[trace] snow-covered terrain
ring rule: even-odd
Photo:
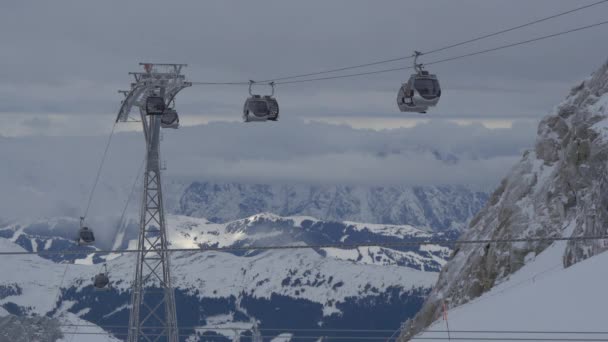
[[[557,242],[504,281],[468,304],[449,310],[447,314],[451,338],[482,338],[523,339],[527,338],[551,340],[566,339],[607,339],[605,310],[608,305],[608,299],[605,295],[605,291],[608,286],[608,273],[603,271],[608,267],[608,253],[604,253],[580,262],[568,268],[563,268],[563,252],[566,246],[564,242]],[[445,321],[441,318],[425,330],[429,331],[418,335],[411,340],[444,341],[447,336]],[[545,333],[476,333],[454,332],[454,331],[492,331],[521,332],[532,331]],[[558,332],[582,332],[564,334]],[[588,332],[604,332],[594,334]]]
[[[118,341],[104,333],[102,329],[87,321],[81,319],[76,315],[65,310],[74,303],[67,302],[61,303],[59,308],[56,308],[61,296],[60,288],[65,288],[77,283],[90,281],[97,271],[98,266],[88,266],[65,264],[60,264],[41,258],[36,255],[27,255],[23,256],[6,256],[0,264],[0,273],[11,277],[3,277],[0,283],[0,316],[15,315],[19,317],[28,316],[42,316],[51,313],[58,323],[57,329],[65,334],[61,341],[67,342],[72,340],[72,332],[94,332],[87,341],[103,342],[108,341]],[[0,238],[0,250],[7,252],[24,251],[24,249],[6,239]]]
[[[488,204],[472,221],[470,227],[462,236],[463,240],[556,237],[608,236],[608,181],[606,177],[608,170],[608,65],[607,62],[590,77],[574,88],[566,100],[557,107],[555,114],[547,116],[540,122],[535,149],[524,154],[520,162],[516,164],[491,197]],[[443,268],[437,283],[422,309],[408,325],[402,337],[403,341],[430,325],[443,312],[443,302],[450,308],[465,304],[507,282],[525,269],[533,258],[548,258],[561,267],[568,267],[608,250],[608,241],[601,239],[579,241],[573,240],[565,244],[552,245],[548,242],[533,241],[508,244],[464,245],[456,247],[453,259]],[[576,312],[579,316],[578,321],[596,322],[592,311],[585,310],[576,311],[565,305],[563,311]],[[590,266],[581,266],[576,269],[563,271],[564,277],[574,276],[579,272],[586,272]],[[517,314],[532,312],[537,309],[522,304]],[[539,291],[553,292],[553,288],[548,283],[546,288],[535,287],[529,294]],[[598,265],[607,257],[603,256],[599,261],[590,261],[587,265]],[[571,288],[570,295],[578,299],[581,294]],[[594,290],[577,284],[579,290]],[[558,293],[565,288],[556,285],[555,289]],[[591,279],[600,282],[606,279],[596,277]],[[564,298],[556,298],[557,302],[564,304]],[[523,297],[521,303],[530,303]],[[500,324],[494,321],[493,326]]]
[[[273,332],[273,336],[285,338],[286,334],[299,334],[288,329],[354,326],[373,329],[395,329],[400,321],[412,316],[419,308],[451,250],[445,246],[429,245],[403,248],[362,248],[346,250],[336,248],[239,252],[188,252],[172,254],[172,276],[175,287],[180,325],[206,327],[186,330],[186,335],[219,334],[230,340],[235,332],[223,328],[240,325],[242,329],[267,328],[287,329]],[[120,338],[128,317],[128,306],[135,254],[90,256],[91,245],[75,257],[61,256],[6,256],[0,264],[0,274],[16,274],[0,280],[0,306],[8,313],[16,315],[51,315],[72,329],[77,319],[100,326],[77,327],[82,331],[105,328]],[[267,212],[221,225],[199,218],[170,215],[167,219],[171,248],[182,248],[300,244],[357,243],[373,241],[397,242],[425,238],[445,238],[444,234],[407,226],[329,222],[301,216],[281,217]],[[76,230],[77,223],[75,219],[58,218],[10,223],[0,230],[0,251],[34,250],[77,249],[68,232]],[[112,283],[111,291],[93,291],[91,278],[101,270],[102,261],[107,264]],[[111,243],[121,248],[133,247],[131,226],[120,235],[125,239]],[[298,320],[290,319],[297,313]],[[58,263],[65,260],[76,263]],[[366,317],[374,312],[375,318]]]

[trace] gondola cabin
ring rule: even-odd
[[[254,94],[252,94],[251,87],[254,84],[251,81],[249,91],[250,97],[246,99],[243,109],[243,122],[262,121],[278,121],[279,109],[278,101],[273,97],[274,93],[274,83],[270,83],[272,90],[272,94],[263,96]]]
[[[170,128],[177,129],[179,126],[179,117],[177,113],[174,109],[166,109],[162,115],[161,120],[161,127],[166,128]]]
[[[92,230],[85,226],[84,226],[79,229],[78,243],[81,245],[88,245],[92,244],[95,240],[95,238]]]
[[[438,104],[441,94],[441,90],[437,76],[433,74],[429,74],[428,71],[421,70],[417,73],[412,75],[407,82],[402,85],[398,93],[397,102],[399,108],[401,112],[409,112],[426,113],[429,107],[433,107]]]
[[[108,290],[109,288],[109,277],[104,273],[98,273],[94,278],[93,283],[95,290]]]
[[[165,102],[163,97],[157,96],[148,96],[146,99],[146,114],[149,115],[162,115],[164,112],[166,108]]]

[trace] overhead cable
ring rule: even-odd
[[[196,85],[247,85],[250,83],[248,82],[190,82],[191,84]]]
[[[430,65],[443,63],[459,59],[496,51],[512,47],[526,44],[563,35],[608,24],[608,21],[601,22],[576,28],[552,34],[513,43],[470,53],[433,61],[423,64],[425,65]],[[284,84],[288,84],[309,82],[354,77],[384,73],[402,70],[413,69],[412,65],[407,67],[384,69],[374,71],[350,74],[315,78],[280,82],[276,82],[277,85]]]
[[[542,18],[520,25],[506,29],[467,40],[458,43],[435,49],[423,52],[426,55],[442,51],[477,41],[509,32],[539,23],[575,12],[585,9],[608,2],[608,0],[603,0],[597,2],[586,5],[579,7],[563,12],[547,17]]]
[[[114,123],[110,133],[100,162],[92,188],[90,192],[87,204],[82,218],[86,218],[91,205],[94,194],[100,178],[101,172],[107,156],[108,152],[116,127],[116,123]]]
[[[541,18],[519,25],[469,39],[430,50],[422,52],[422,55],[428,55],[471,43],[517,30],[579,11],[593,7],[608,2],[608,0],[603,0],[578,7],[546,17]],[[264,80],[259,82],[281,81],[290,79],[306,77],[355,69],[362,68],[410,59],[415,55],[409,55],[360,64],[314,72],[290,75]],[[193,84],[202,85],[240,85],[247,84],[247,82],[192,82]]]
[[[552,34],[521,41],[487,49],[477,51],[461,55],[446,58],[425,63],[424,65],[433,65],[464,58],[496,51],[517,46],[522,45],[571,33],[596,27],[603,25],[608,24],[608,21],[604,21],[597,23],[588,25]],[[400,67],[376,70],[372,71],[349,74],[322,77],[298,80],[275,82],[276,85],[302,83],[345,78],[356,77],[413,69],[413,66],[409,66],[405,67]],[[194,85],[248,85],[250,82],[190,82]]]
[[[585,341],[590,342],[608,342],[608,338],[580,338],[578,337],[566,338],[518,337],[476,337],[468,336],[466,337],[452,337],[451,340],[464,341],[556,341],[554,342],[562,341],[581,342]],[[322,336],[327,340],[365,340],[386,341],[388,337],[377,336]],[[63,334],[70,335],[103,335],[126,336],[127,333],[92,332],[65,332],[64,330]],[[429,340],[448,340],[448,337],[412,337],[410,341]],[[312,335],[307,335],[303,336],[295,335],[294,338],[299,339],[303,339],[318,340],[320,336]],[[204,335],[204,339],[213,339],[215,338],[226,339],[226,336],[222,335]],[[246,336],[238,336],[244,340],[256,338],[254,336]],[[268,335],[260,337],[267,339],[277,338],[277,336]],[[179,337],[190,337],[195,334],[180,334]],[[388,341],[393,341],[398,338],[389,338]]]
[[[601,331],[583,330],[572,331],[564,330],[508,330],[504,329],[488,330],[474,330],[449,330],[453,333],[482,334],[543,334],[566,335],[573,335],[577,334],[586,335],[608,335],[608,330]],[[283,328],[258,328],[259,331],[271,331],[278,332],[282,331],[289,332],[333,332],[338,333],[343,332],[372,333],[391,333],[395,330],[389,329],[358,329],[336,328],[293,328],[285,327]],[[252,327],[234,326],[219,326],[197,325],[192,325],[188,326],[178,326],[177,328],[181,330],[191,329],[208,330],[212,330],[251,331]],[[62,327],[82,327],[111,329],[118,328],[128,328],[128,325],[106,325],[84,324],[69,324],[58,324]],[[423,330],[424,333],[447,333],[447,330],[439,329]],[[142,329],[161,329],[165,326],[146,326]]]
[[[455,240],[433,239],[397,242],[377,243],[331,244],[298,245],[234,246],[217,247],[209,246],[197,248],[178,248],[159,250],[155,250],[155,252],[197,252],[216,251],[220,252],[231,251],[282,250],[316,249],[329,248],[350,249],[366,247],[407,247],[427,245],[452,245],[456,246],[460,245],[479,244],[498,244],[524,242],[546,242],[571,241],[608,240],[608,235],[602,235],[598,236],[547,237],[496,239],[468,240]],[[80,250],[69,249],[65,250],[54,250],[22,251],[0,252],[0,255],[41,255],[74,254],[97,254],[120,253],[136,253],[149,250],[132,249],[88,250]]]
[[[608,21],[605,21],[597,23],[580,27],[557,33],[539,37],[514,43],[470,53],[443,59],[427,63],[424,65],[429,65],[443,63],[449,61],[477,55],[495,51],[512,47],[530,43],[546,39],[555,37],[566,34],[583,30],[607,24]]]

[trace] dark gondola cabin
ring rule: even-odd
[[[107,290],[108,288],[109,282],[109,278],[106,274],[102,273],[100,273],[95,276],[94,280],[94,284],[95,290]]]
[[[107,265],[103,264],[101,271],[101,272],[96,275],[93,280],[94,289],[97,290],[108,290],[110,282],[108,274]]]
[[[161,120],[161,127],[166,128],[173,128],[175,129],[179,127],[179,117],[177,113],[174,109],[166,109],[162,115]]]
[[[85,226],[84,226],[80,228],[79,232],[79,236],[78,240],[79,244],[83,245],[87,245],[92,244],[95,240],[95,238],[92,230]]]
[[[163,97],[157,96],[148,96],[146,100],[146,114],[149,115],[162,115],[164,112],[166,108],[165,102]]]
[[[250,97],[246,99],[243,110],[243,122],[260,121],[265,121],[269,120],[274,121],[278,121],[279,109],[278,101],[273,97],[274,93],[274,83],[270,83],[272,90],[272,94],[263,96],[255,94],[252,94],[252,86],[254,82],[250,82],[249,93],[250,93]]]

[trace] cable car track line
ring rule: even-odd
[[[608,0],[604,0],[579,7],[547,17],[538,19],[513,27],[501,30],[493,33],[487,34],[457,43],[438,48],[423,52],[422,55],[428,55],[481,40],[492,37],[519,29],[537,24],[585,9],[608,2]],[[360,68],[389,63],[413,58],[414,54],[413,55],[405,56],[356,65],[316,72],[286,76],[265,80],[260,82],[280,81],[291,79],[318,75]]]
[[[608,339],[602,338],[580,338],[576,337],[570,338],[549,338],[531,337],[527,338],[523,337],[454,337],[450,340],[469,341],[569,341],[573,342],[584,341],[601,341],[606,342]],[[329,340],[387,340],[387,337],[377,336],[322,336]],[[126,336],[128,333],[94,332],[67,332],[63,331],[62,333],[68,335],[97,335],[120,336]],[[426,340],[448,340],[448,337],[412,337],[411,341]],[[303,339],[318,340],[321,336],[310,336],[312,335],[301,336],[295,335],[293,339]],[[220,338],[225,339],[226,337],[222,335],[209,335],[207,336],[199,336],[207,339]],[[247,340],[252,340],[255,336],[238,336],[242,339]],[[269,339],[276,338],[277,336],[265,335],[261,338]],[[180,337],[190,337],[194,335],[195,334],[179,334]],[[398,339],[397,336],[393,338],[388,338],[389,341],[394,341]]]
[[[299,80],[288,81],[280,82],[276,82],[277,85],[288,84],[300,83],[316,81],[336,79],[361,76],[376,74],[403,70],[414,69],[410,66],[408,67],[401,67],[388,69],[384,69],[375,71],[365,72],[353,74],[342,75],[322,77],[318,78]]]
[[[332,248],[351,249],[365,247],[406,247],[428,245],[458,245],[481,244],[495,244],[525,242],[546,242],[569,241],[608,240],[608,235],[602,235],[600,236],[557,237],[522,238],[506,239],[465,240],[447,240],[435,239],[386,243],[333,244],[301,245],[253,246],[237,246],[215,247],[187,248],[178,248],[159,250],[161,252],[176,252],[235,251],[272,250],[320,249],[323,248]],[[86,251],[70,249],[70,250],[27,251],[0,252],[0,255],[45,255],[68,254],[98,254],[121,253],[137,253],[146,250],[132,249],[126,249],[122,250],[118,249]]]
[[[566,335],[582,334],[583,335],[608,335],[608,331],[566,331],[558,330],[554,331],[548,330],[449,330],[453,333],[490,334],[543,334]],[[325,328],[257,328],[261,331],[275,331],[298,332],[337,332],[382,333],[391,333],[395,330],[387,329],[357,329]],[[183,330],[197,329],[206,330],[230,330],[247,331],[252,329],[244,327],[192,325],[190,326],[178,326],[178,329]],[[77,327],[100,328],[128,328],[128,325],[106,325],[84,324],[59,324],[60,327]],[[423,333],[446,333],[448,330],[424,330]],[[160,329],[164,326],[145,326],[144,329]]]
[[[422,53],[422,55],[426,55],[446,50],[452,48],[495,36],[529,26],[572,13],[601,4],[608,2],[608,0],[604,0],[580,7],[564,12],[559,13],[551,16],[539,19],[520,25],[485,35],[458,43],[435,49],[427,51]]]
[[[426,63],[423,65],[431,65],[443,63],[450,61],[472,56],[493,52],[499,50],[526,44],[567,34],[592,28],[607,24],[608,24],[608,21],[601,22],[576,28],[552,34],[513,43],[492,48],[478,51],[462,55],[447,58]],[[383,69],[374,71],[351,74],[332,76],[308,79],[279,82],[276,82],[277,85],[309,82],[345,78],[384,73],[401,70],[414,69],[410,66],[408,67],[403,67],[387,69]]]
[[[86,208],[84,212],[83,218],[86,218],[91,205],[94,194],[100,178],[101,172],[107,156],[108,152],[115,130],[116,126],[116,121],[113,125],[104,150],[97,172],[88,200]]]
[[[128,208],[130,202],[139,181],[140,177],[143,173],[142,171],[145,164],[145,157],[141,163],[137,171],[137,173],[126,202],[118,222],[118,234],[122,233],[124,239],[124,235],[126,228],[126,222],[124,222]]]
[[[193,85],[247,85],[250,83],[248,82],[189,82]]]
[[[430,65],[437,64],[472,56],[478,55],[495,51],[512,47],[526,44],[538,41],[555,37],[562,35],[579,31],[592,28],[603,25],[608,24],[608,21],[605,21],[597,23],[553,34],[539,37],[527,40],[505,45],[493,48],[483,50],[458,56],[446,58],[441,60],[433,61],[423,65]]]

